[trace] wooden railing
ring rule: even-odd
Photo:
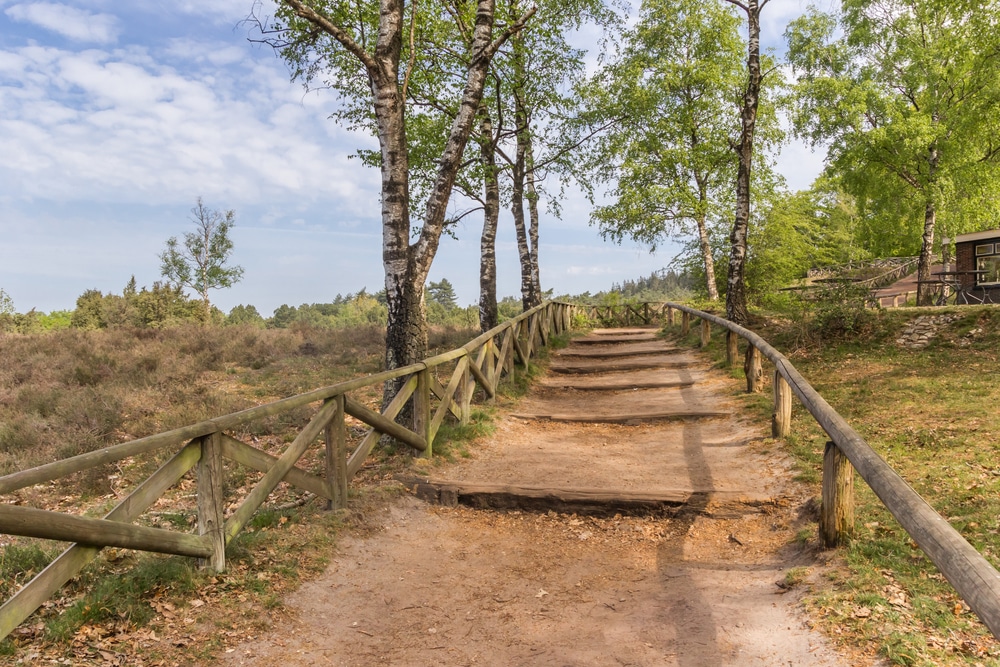
[[[226,565],[226,547],[240,532],[279,483],[284,481],[344,508],[349,484],[382,434],[386,434],[430,456],[437,431],[449,414],[463,423],[469,419],[471,402],[478,385],[487,399],[495,396],[501,378],[513,372],[516,365],[524,366],[551,337],[569,329],[575,306],[549,301],[453,350],[419,363],[326,387],[257,407],[0,477],[0,496],[115,461],[176,449],[172,457],[100,520],[0,502],[0,533],[74,542],[74,543],[0,607],[0,639],[4,638],[95,557],[103,547],[110,546],[194,557],[220,572]],[[193,468],[197,474],[197,535],[134,524],[161,496]],[[250,423],[313,404],[320,403],[312,419],[278,458],[257,449],[226,433]],[[224,458],[264,474],[227,518],[223,487]],[[381,413],[368,407],[349,394],[376,385],[398,380],[400,389]],[[323,476],[311,474],[295,466],[304,453],[320,440],[325,448]],[[345,420],[347,414],[370,427],[363,439],[349,453]],[[413,429],[394,421],[412,397]]]
[[[852,532],[854,521],[853,494],[853,469],[857,472],[917,544],[996,637],[1000,639],[1000,573],[878,455],[856,431],[820,396],[783,355],[755,333],[715,315],[675,303],[649,304],[648,311],[673,326],[675,311],[682,314],[682,334],[689,334],[691,317],[701,319],[700,343],[703,347],[710,342],[712,324],[727,330],[726,363],[730,366],[737,364],[739,339],[747,341],[744,364],[748,392],[760,391],[763,376],[761,357],[768,359],[774,366],[772,432],[775,437],[785,437],[790,429],[793,394],[830,437],[824,455],[820,536],[827,547],[837,546]],[[609,325],[625,323],[611,321],[592,308],[584,313]],[[639,309],[633,305],[629,313]]]

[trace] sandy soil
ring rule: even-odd
[[[674,350],[667,344],[615,331],[614,360],[593,359],[596,366],[624,361],[643,363],[633,377],[678,385],[653,389],[596,391],[573,384],[627,382],[622,371],[568,376],[550,373],[515,410],[519,415],[601,415],[657,413],[658,419],[631,424],[555,422],[536,418],[504,417],[492,437],[475,447],[473,460],[425,471],[449,480],[503,482],[520,485],[648,492],[685,490],[693,492],[691,503],[678,511],[656,515],[602,517],[431,506],[410,497],[393,506],[376,535],[344,540],[327,572],[290,597],[291,622],[220,657],[224,665],[514,665],[759,666],[791,665],[846,666],[857,662],[838,655],[807,623],[797,603],[799,588],[786,584],[816,564],[792,542],[796,532],[813,520],[803,514],[806,498],[789,480],[789,464],[759,425],[742,424],[718,377],[692,353]],[[610,343],[573,345],[552,365],[585,363],[578,355],[612,347]],[[706,409],[722,415],[675,419],[661,416],[666,407],[678,410]],[[621,357],[632,346],[642,354]],[[650,354],[650,346],[661,346],[662,354]]]

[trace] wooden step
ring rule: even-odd
[[[569,377],[564,381],[540,381],[538,386],[554,389],[568,389],[578,391],[627,391],[643,389],[672,388],[687,388],[695,385],[695,381],[661,381],[589,383],[585,384],[572,382]]]
[[[580,514],[602,515],[690,511],[711,515],[733,515],[789,503],[788,498],[756,495],[733,491],[670,489],[642,492],[614,489],[525,486],[497,483],[439,480],[403,476],[398,478],[412,494],[428,502],[450,506],[461,504],[483,509],[517,509],[533,511],[549,511],[574,512]]]
[[[636,370],[677,369],[696,368],[703,368],[707,365],[702,361],[638,360],[640,361],[625,361],[616,363],[587,365],[567,365],[554,363],[549,366],[549,370],[555,373],[566,374],[589,374]]]
[[[655,355],[664,356],[683,353],[687,351],[676,348],[652,349],[647,349],[631,350],[623,346],[617,346],[608,350],[595,350],[591,349],[578,351],[566,350],[559,352],[554,356],[558,358],[597,359],[610,359],[623,357],[642,356],[653,356]]]
[[[707,410],[667,410],[663,411],[628,414],[602,415],[558,414],[538,414],[522,413],[509,415],[515,418],[529,420],[538,420],[560,422],[587,423],[630,424],[658,421],[711,418],[730,416],[731,412]]]

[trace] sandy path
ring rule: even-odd
[[[645,367],[629,371],[637,377],[678,386],[630,391],[595,391],[566,385],[628,380],[622,371],[586,375],[550,373],[516,409],[518,414],[577,414],[588,416],[709,407],[727,416],[627,424],[582,424],[510,417],[502,419],[494,436],[475,448],[474,459],[434,471],[434,476],[456,480],[646,492],[686,490],[694,492],[691,503],[681,511],[658,516],[594,517],[549,513],[503,512],[430,506],[410,497],[395,505],[374,537],[345,539],[326,574],[289,597],[292,621],[220,658],[225,665],[637,665],[646,666],[849,665],[809,628],[798,608],[796,594],[776,585],[793,566],[809,566],[809,558],[788,544],[803,524],[796,511],[805,498],[788,482],[788,464],[761,430],[741,423],[724,394],[723,383],[697,356],[641,335],[628,343],[573,345],[551,365],[582,363],[578,354],[616,348],[615,358],[594,361],[596,365],[641,361]],[[642,354],[620,356],[631,345]],[[650,346],[661,346],[662,354],[650,354]]]

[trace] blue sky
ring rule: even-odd
[[[306,93],[269,48],[247,42],[248,28],[241,24],[254,0],[174,0],[168,13],[154,0],[77,0],[70,2],[0,1],[0,287],[10,295],[18,311],[69,309],[86,288],[119,293],[133,273],[141,286],[160,278],[158,255],[168,238],[190,230],[190,210],[199,195],[210,208],[236,210],[234,262],[245,267],[245,279],[232,289],[214,292],[214,302],[225,311],[240,303],[252,303],[266,316],[282,303],[328,302],[338,294],[383,287],[377,173],[349,157],[360,147],[376,147],[374,138],[347,131],[328,118],[337,101],[330,91]],[[589,224],[589,204],[571,191],[561,218],[542,217],[540,257],[543,287],[561,293],[594,292],[665,266],[676,251],[668,245],[652,256],[643,246],[606,244]],[[443,239],[430,279],[449,278],[464,305],[477,301],[480,222],[470,215],[457,231],[458,239]],[[508,213],[502,217],[498,243],[499,295],[517,295],[519,276],[512,224]],[[792,188],[807,187],[820,168],[822,157],[797,144],[784,149],[779,165]],[[808,5],[804,0],[773,0],[764,11],[765,44],[779,45],[784,24]]]

